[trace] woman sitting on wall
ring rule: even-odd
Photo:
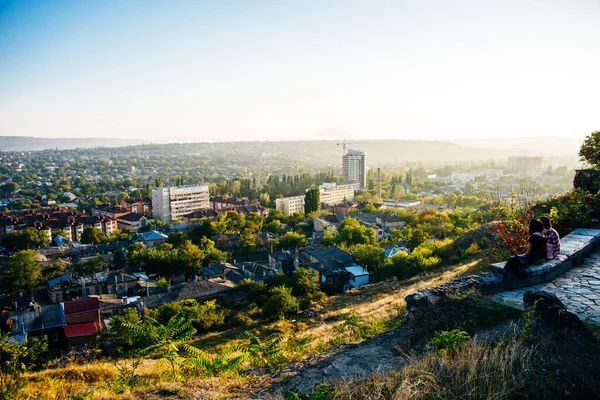
[[[526,275],[527,268],[532,265],[544,260],[547,258],[547,240],[543,234],[544,227],[541,221],[537,219],[532,219],[529,225],[529,236],[527,240],[527,248],[524,254],[517,255],[510,257],[505,266],[505,272],[511,275],[522,276]]]

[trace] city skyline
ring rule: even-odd
[[[595,95],[600,89],[600,77],[595,71],[600,62],[599,2],[591,0],[578,2],[554,1],[516,2],[475,1],[315,2],[146,2],[0,1],[0,136],[132,138],[160,142],[366,138],[381,139],[444,139],[536,136],[543,135],[580,138],[600,128],[600,99]]]

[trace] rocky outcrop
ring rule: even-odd
[[[405,298],[407,304],[406,311],[406,316],[407,320],[417,313],[419,308],[435,306],[439,301],[459,295],[475,291],[485,295],[496,293],[505,289],[505,283],[504,276],[500,274],[490,272],[478,275],[472,275],[455,279],[436,287],[431,287],[420,291],[410,295]]]
[[[588,329],[576,314],[568,311],[566,307],[557,296],[549,292],[542,290],[527,290],[523,296],[524,309],[530,314],[526,317],[530,319],[530,335],[535,337],[551,335],[558,335],[570,340],[578,336],[583,336],[587,337],[591,335]]]

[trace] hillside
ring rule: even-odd
[[[119,139],[97,138],[43,138],[20,136],[0,136],[0,151],[33,151],[49,149],[62,149],[83,148],[106,147],[115,147],[135,145],[149,143],[149,141],[134,139]]]
[[[342,154],[342,148],[338,141],[320,140],[294,141],[276,141],[262,142],[258,141],[238,142],[152,144],[141,140],[125,139],[100,139],[88,138],[66,139],[50,139],[26,137],[0,137],[0,151],[31,151],[57,148],[61,149],[107,147],[111,149],[102,149],[102,153],[117,154],[125,156],[138,155],[227,155],[231,154],[259,159],[267,159],[275,157],[296,158],[306,164],[325,165],[339,165]],[[440,165],[448,163],[471,161],[506,160],[508,156],[523,155],[533,155],[556,156],[575,159],[577,155],[577,149],[570,144],[537,151],[535,147],[525,146],[507,147],[490,147],[481,142],[476,142],[477,146],[472,146],[472,143],[458,144],[447,141],[413,140],[364,140],[355,142],[348,142],[347,148],[367,151],[368,164],[372,167],[379,165],[403,165],[407,162],[420,162]]]

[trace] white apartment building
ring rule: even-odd
[[[339,204],[345,201],[354,201],[354,192],[360,190],[360,184],[357,182],[343,182],[339,183],[331,182],[326,182],[319,186],[320,192],[320,202],[329,205]]]
[[[342,171],[342,176],[345,181],[349,181],[358,182],[360,186],[360,189],[367,189],[367,175],[366,156],[366,152],[356,150],[348,149],[347,153],[343,156]]]
[[[296,212],[304,212],[305,198],[304,194],[303,195],[295,196],[281,198],[277,198],[275,202],[276,204],[276,209],[282,211],[284,216],[288,216]]]
[[[167,223],[180,219],[184,216],[201,209],[209,208],[209,191],[208,186],[178,186],[176,187],[165,187],[153,188],[152,193],[152,199],[153,217]]]

